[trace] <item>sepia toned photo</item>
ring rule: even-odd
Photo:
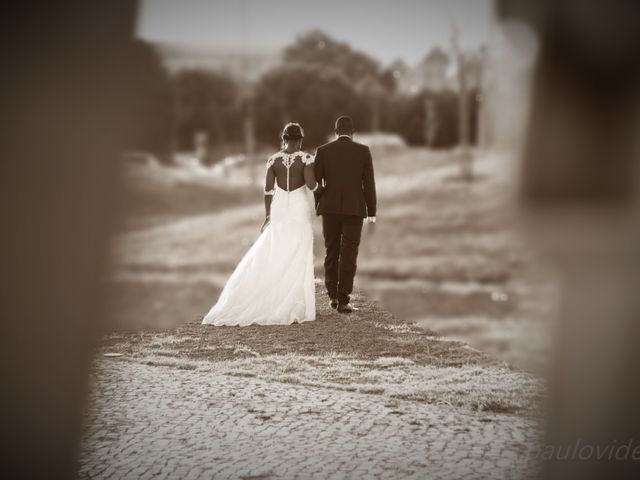
[[[0,473],[6,479],[248,479],[584,480],[640,478],[640,207],[640,4],[631,0],[594,1],[510,0],[157,0],[90,2],[71,1],[6,6],[3,15],[1,242],[3,420]]]

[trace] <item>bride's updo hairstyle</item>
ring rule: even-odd
[[[285,148],[286,144],[290,141],[301,141],[304,137],[304,131],[300,124],[291,122],[292,123],[287,123],[283,129],[281,136],[282,144],[282,148]]]

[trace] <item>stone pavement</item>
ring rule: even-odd
[[[148,479],[208,479],[333,478],[500,479],[531,478],[534,466],[527,459],[537,437],[534,421],[513,414],[475,413],[451,406],[391,399],[382,396],[295,385],[170,367],[147,365],[126,360],[100,358],[95,365],[80,462],[79,478]]]

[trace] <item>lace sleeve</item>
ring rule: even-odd
[[[302,159],[304,164],[308,166],[309,165],[313,164],[315,162],[315,158],[313,155],[306,153],[305,152]]]
[[[316,182],[314,164],[315,159],[313,155],[307,154],[303,154],[302,160],[305,166],[304,169],[304,176],[306,185],[312,192],[316,192],[318,188],[318,183]]]
[[[275,160],[275,155],[270,157],[267,161],[266,168],[266,172],[264,194],[267,195],[275,195],[275,174],[272,168]]]

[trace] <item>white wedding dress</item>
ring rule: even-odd
[[[279,152],[268,159],[265,195],[273,194],[271,205],[270,222],[240,262],[228,280],[217,302],[205,316],[202,323],[216,326],[285,325],[315,320],[315,299],[312,220],[313,216],[313,196],[305,183],[289,192],[289,184],[300,183],[300,176],[305,168],[313,170],[313,156],[302,152],[289,153]],[[284,176],[286,168],[286,189],[278,186],[278,179]]]

